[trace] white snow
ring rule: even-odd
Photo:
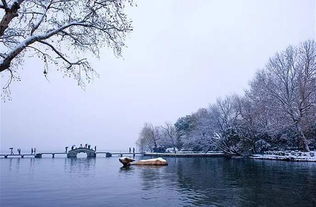
[[[156,158],[143,160],[139,160],[142,161],[157,161],[158,160],[159,161],[166,162],[166,160],[160,157]]]
[[[297,151],[268,151],[263,154],[255,154],[251,156],[251,158],[256,159],[278,160],[291,161],[301,161],[312,162],[316,162],[316,151],[305,152]]]

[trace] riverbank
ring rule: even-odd
[[[254,154],[249,157],[253,159],[273,160],[289,161],[300,162],[316,162],[316,151],[305,152],[297,151],[268,151],[263,154]]]
[[[316,162],[316,151],[307,152],[295,151],[268,151],[263,154],[254,154],[248,157],[252,159],[271,160],[291,161],[296,162]],[[188,153],[179,152],[175,153],[144,153],[144,156],[159,157],[235,157],[230,155],[228,155],[222,152],[215,152],[203,153],[199,152],[195,153],[194,152]]]
[[[226,156],[225,153],[221,152],[215,152],[203,153],[197,152],[199,153],[189,152],[191,153],[185,152],[178,152],[176,153],[144,153],[144,156],[164,157],[222,157]]]

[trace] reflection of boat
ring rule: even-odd
[[[158,157],[160,158],[155,158],[151,159],[141,160],[134,162],[135,160],[131,158],[127,157],[121,157],[123,158],[119,158],[119,161],[124,165],[122,166],[137,165],[157,165],[155,166],[160,165],[158,166],[163,165],[168,165],[167,161],[162,158]]]
[[[127,157],[121,157],[120,159],[119,157],[119,161],[124,165],[122,166],[128,166],[132,163],[130,162],[136,161],[134,159]]]

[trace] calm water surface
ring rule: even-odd
[[[161,167],[146,167],[134,166],[127,169],[122,169],[117,157],[89,159],[84,158],[70,159],[65,158],[19,159],[0,159],[0,185],[0,206],[5,207],[70,206],[171,206],[294,206],[316,206],[316,163],[298,163],[275,161],[267,161],[215,158],[166,158],[170,165]]]

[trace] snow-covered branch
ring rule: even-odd
[[[0,54],[0,72],[4,72],[9,69],[15,71],[19,61],[29,49],[34,51],[40,55],[47,54],[44,56],[50,59],[55,63],[68,71],[74,68],[68,66],[73,65],[84,64],[86,68],[89,65],[86,59],[67,54],[65,45],[73,48],[79,55],[83,52],[89,51],[98,56],[99,52],[99,48],[107,46],[113,49],[115,55],[120,55],[124,44],[126,34],[132,30],[131,22],[125,13],[125,8],[127,4],[132,6],[131,0],[97,0],[93,1],[87,0],[71,0],[67,1],[61,0],[30,0],[26,1],[20,0],[11,1],[1,0],[1,6],[5,11],[0,23],[0,43],[5,50]],[[90,82],[90,77],[79,77],[78,74],[74,74],[79,83],[83,83],[85,78]],[[44,44],[48,47],[36,47],[36,44]],[[81,76],[87,73],[80,73]],[[76,59],[74,62],[70,59]]]

